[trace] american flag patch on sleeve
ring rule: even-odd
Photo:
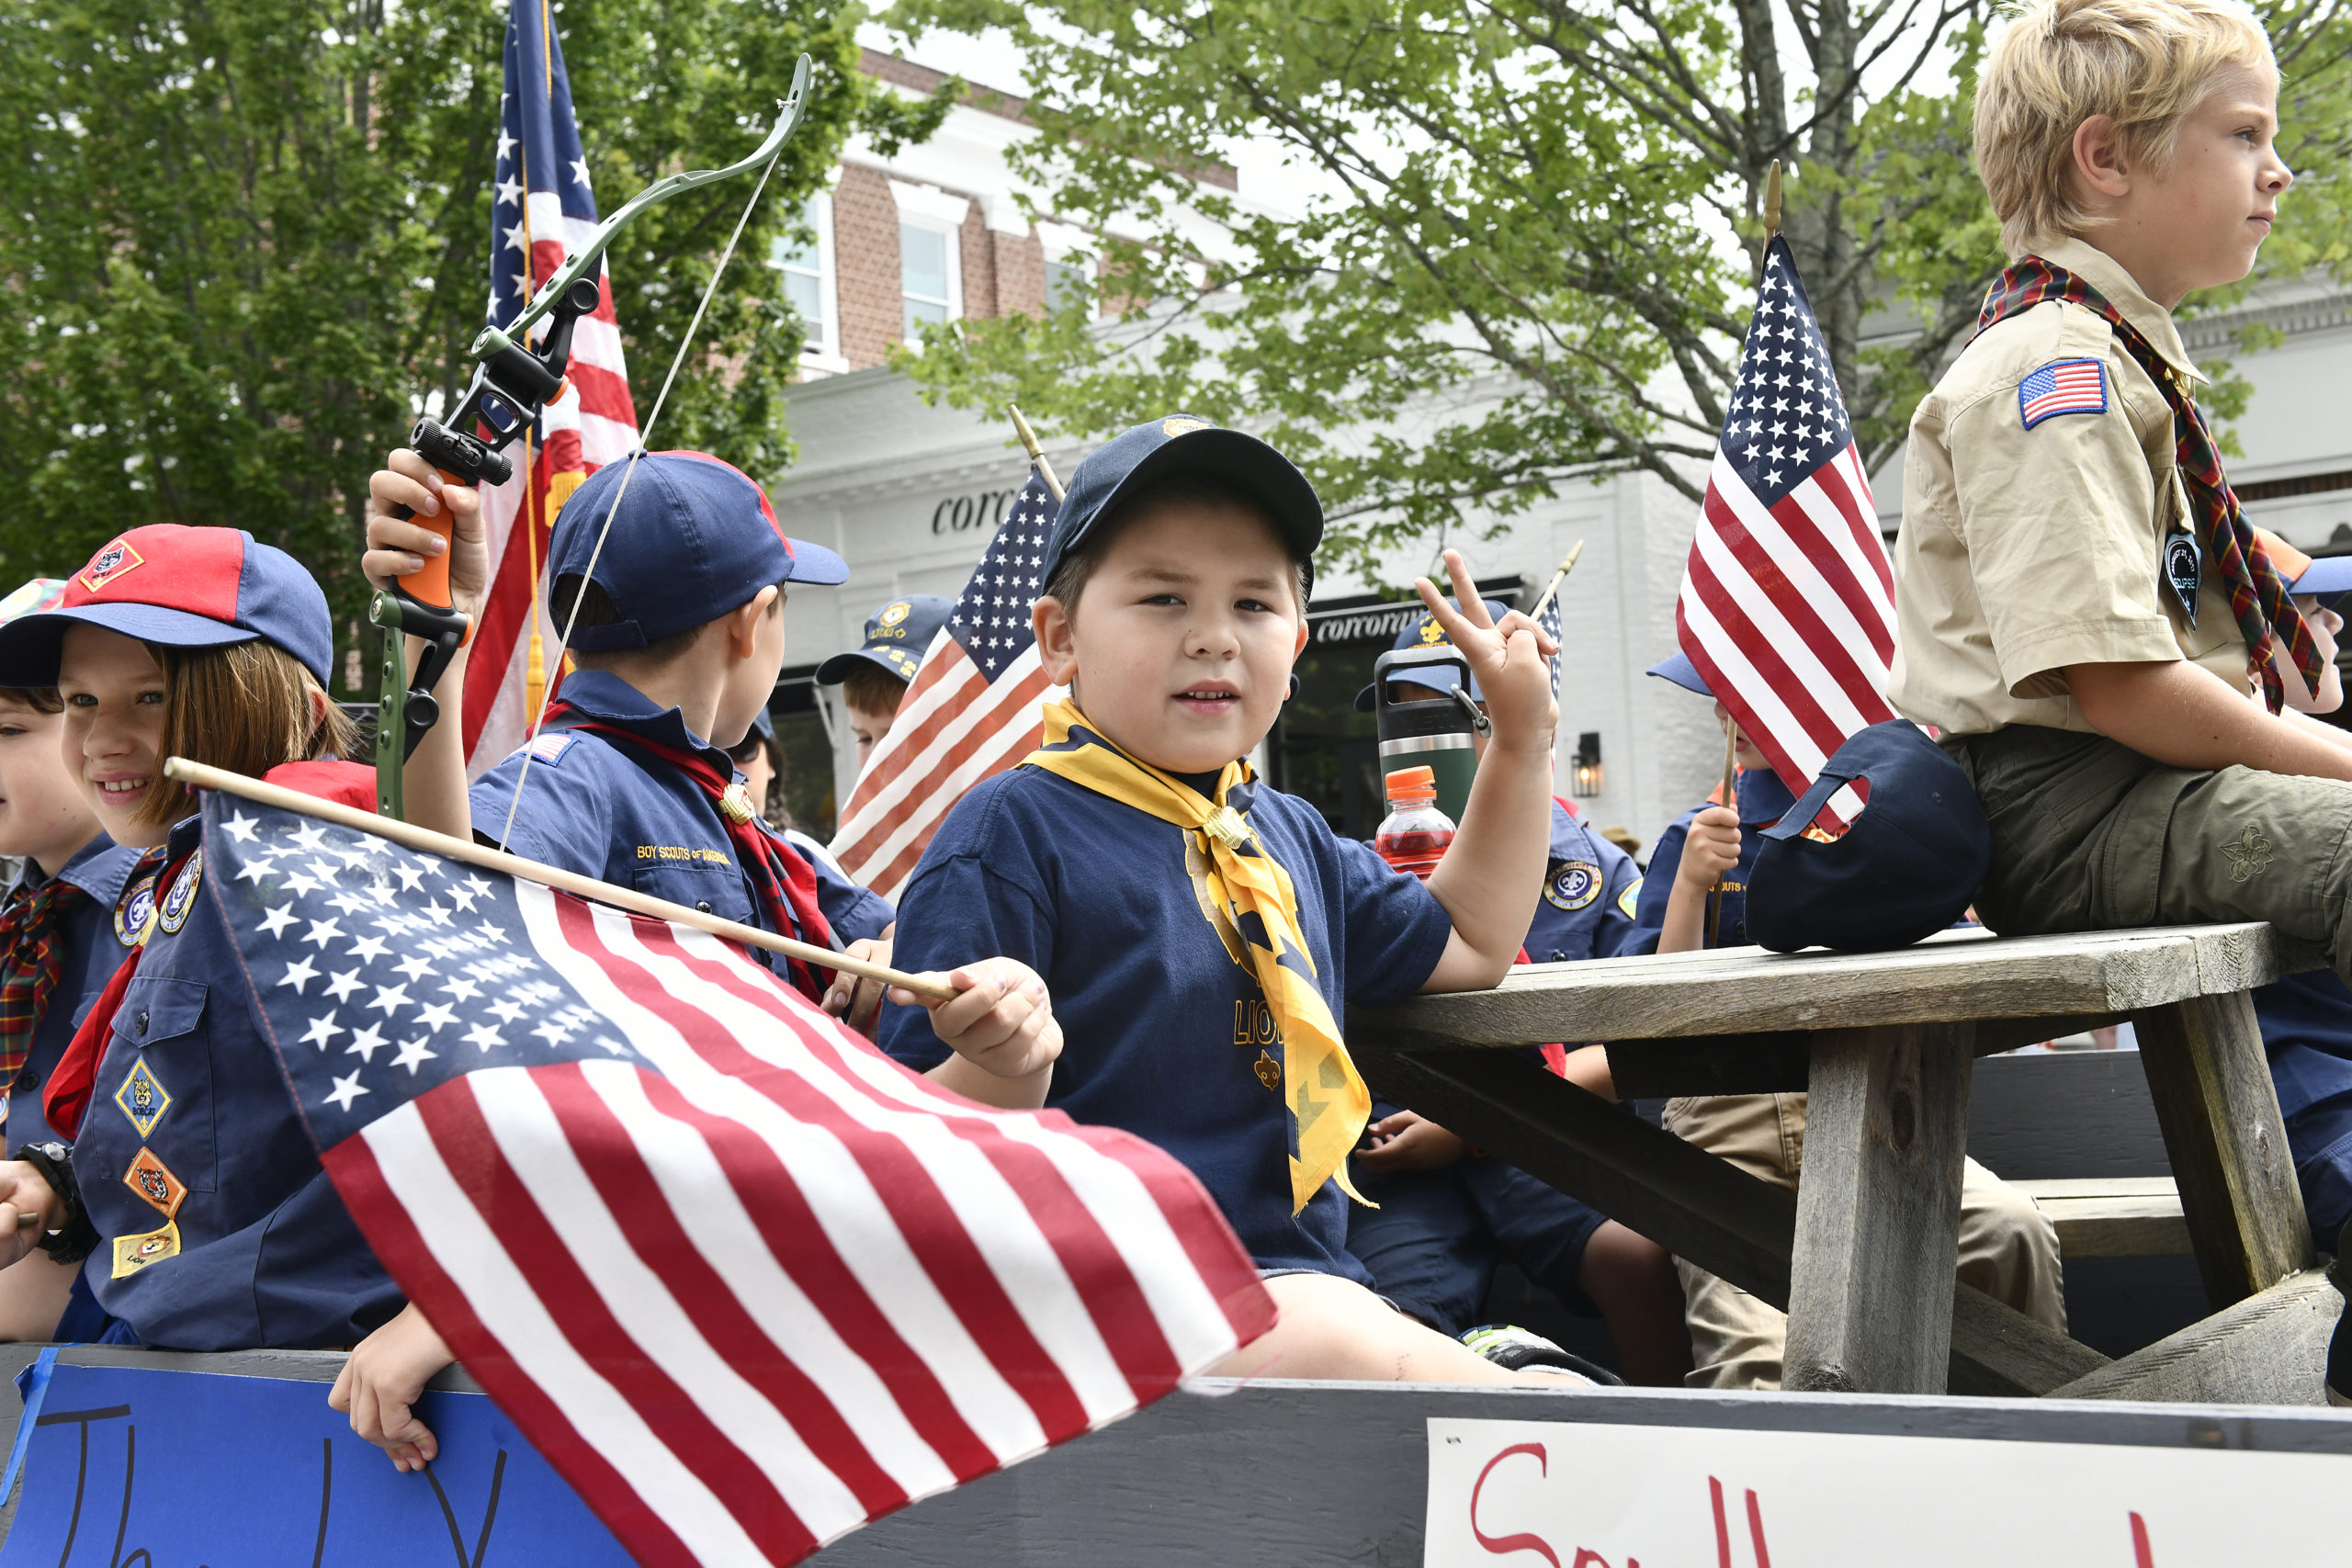
[[[2019,383],[2018,394],[2023,427],[2030,430],[2048,418],[2069,413],[2104,413],[2108,407],[2103,362],[2093,357],[2056,361],[2033,371]]]

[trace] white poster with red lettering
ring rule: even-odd
[[[1425,1568],[2284,1568],[2352,1562],[2340,1511],[2352,1493],[2352,1456],[1939,1438],[1435,1418],[1430,1420]]]

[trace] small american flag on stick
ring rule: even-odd
[[[1745,733],[1763,750],[1792,791],[1803,792],[1843,740],[1863,728],[1897,716],[1883,696],[1895,641],[1892,578],[1861,461],[1824,342],[1785,241],[1775,235],[1768,248],[1757,302],[1676,609],[1679,644]]]
[[[729,943],[279,809],[206,795],[203,886],[226,919],[272,1049],[332,1181],[379,1258],[482,1385],[642,1565],[790,1563],[871,1519],[1130,1413],[1272,1325],[1273,1305],[1216,1206],[1183,1167],[1140,1139],[1049,1112],[996,1112],[899,1067]]]
[[[851,792],[831,850],[848,874],[886,898],[896,898],[940,822],[972,785],[1022,761],[1043,742],[1042,705],[1062,690],[1051,684],[1041,667],[1031,624],[1031,610],[1042,588],[1044,550],[1059,506],[1036,469],[1011,506],[946,625],[935,637],[900,705],[893,728],[874,752]]]

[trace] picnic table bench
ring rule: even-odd
[[[2325,1338],[2342,1304],[2315,1256],[2248,991],[2324,959],[2259,922],[2003,939],[1955,931],[1893,953],[1775,954],[1753,948],[1519,967],[1494,991],[1432,996],[1349,1012],[1350,1046],[1374,1088],[1789,1314],[1785,1388],[1852,1393],[2014,1394],[2284,1404],[2319,1401]],[[2132,1023],[2212,1317],[2115,1361],[1954,1280],[1972,1058],[2126,1019]],[[1545,1071],[1515,1046],[1606,1041],[1615,1085],[1623,1098],[1810,1091],[1803,1179],[1795,1193],[1756,1178]]]

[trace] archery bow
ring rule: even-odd
[[[776,123],[761,144],[742,159],[720,168],[683,172],[650,184],[612,214],[538,289],[525,310],[506,327],[486,325],[470,347],[478,367],[466,392],[445,423],[421,416],[411,434],[410,446],[432,464],[442,485],[502,485],[514,470],[503,449],[531,429],[545,406],[563,390],[574,327],[600,300],[598,265],[616,233],[639,213],[677,194],[762,169],[761,186],[804,116],[813,64],[805,53],[797,62],[788,96],[779,104]],[[433,689],[473,629],[469,616],[456,610],[449,585],[447,548],[373,596],[368,619],[385,632],[376,750],[379,813],[397,818],[402,816],[402,771],[406,761],[440,716]],[[670,369],[673,378],[726,265],[722,258]],[[453,526],[446,511],[418,522],[450,543]],[[408,669],[404,638],[413,635],[424,643],[413,675]],[[527,333],[544,319],[548,324],[538,350],[528,347]],[[390,515],[411,519],[411,509],[395,505]]]

